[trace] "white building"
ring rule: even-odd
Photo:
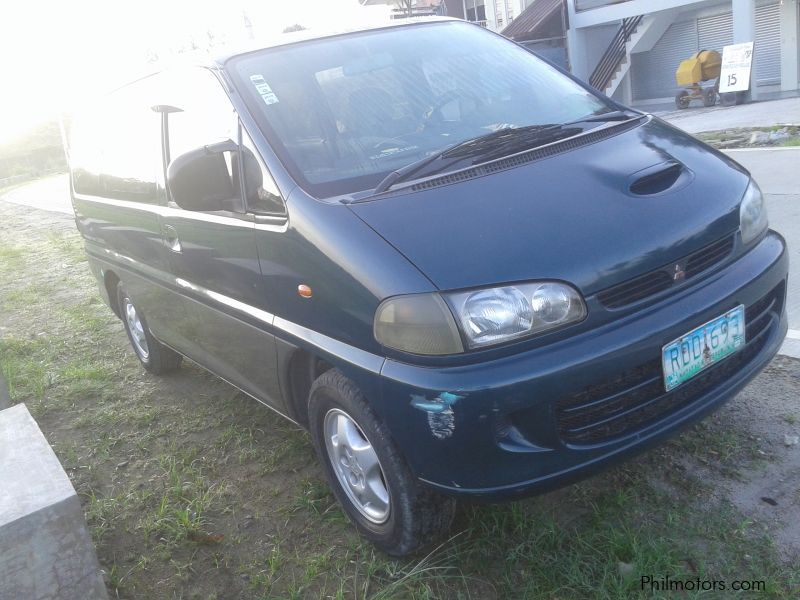
[[[494,31],[500,31],[510,24],[514,18],[520,15],[529,5],[533,4],[533,0],[444,0],[447,10],[447,16],[459,18],[478,23]]]
[[[800,0],[536,0],[501,32],[517,41],[553,39],[553,23],[561,22],[570,67],[573,73],[623,102],[637,104],[672,99],[676,93],[675,71],[679,63],[699,50],[710,49],[721,51],[724,45],[748,41],[755,41],[753,80],[755,93],[776,92],[795,93],[800,89],[798,67],[800,53],[798,49],[798,32],[800,28]]]

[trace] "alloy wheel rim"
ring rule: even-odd
[[[352,504],[369,521],[376,524],[384,523],[390,516],[390,499],[383,470],[375,450],[357,423],[346,413],[339,409],[331,409],[325,416],[323,425],[328,457],[339,482]]]
[[[126,297],[124,309],[126,320],[133,344],[138,354],[143,360],[147,360],[149,356],[149,349],[143,325],[134,306],[128,298]]]

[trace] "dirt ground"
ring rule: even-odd
[[[790,443],[800,432],[800,361],[779,357],[741,394],[708,419],[667,444],[590,480],[529,500],[501,506],[464,506],[459,512],[450,541],[432,552],[402,561],[391,560],[361,541],[339,510],[325,484],[306,433],[190,363],[173,375],[159,379],[145,373],[136,361],[120,324],[100,301],[71,217],[0,202],[0,364],[13,402],[26,402],[61,460],[82,500],[112,598],[357,598],[654,597],[638,583],[643,575],[760,580],[768,597],[800,597],[800,445]]]

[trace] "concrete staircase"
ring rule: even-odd
[[[633,53],[649,51],[663,35],[672,21],[671,15],[665,14],[645,15],[629,35],[624,43],[624,53],[610,79],[602,91],[608,96],[612,96],[617,90],[630,70],[632,61],[631,57]]]

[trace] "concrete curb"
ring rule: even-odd
[[[786,147],[764,147],[742,148],[730,148],[722,149],[721,151],[726,153],[729,152],[747,152],[770,151],[800,151],[800,147],[790,146]]]

